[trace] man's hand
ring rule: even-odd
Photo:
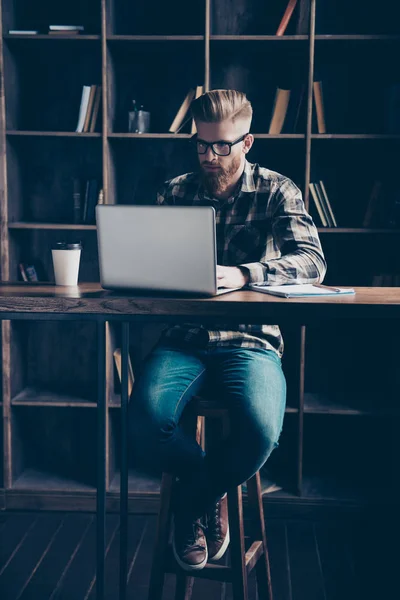
[[[245,286],[248,282],[249,277],[245,275],[243,271],[237,267],[229,267],[217,265],[217,283],[218,287],[233,288],[239,288]]]

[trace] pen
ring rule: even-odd
[[[340,288],[327,286],[320,284],[312,284],[316,287],[318,287],[320,288],[329,290],[337,292],[340,292],[341,290]]]

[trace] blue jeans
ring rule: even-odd
[[[186,495],[196,511],[200,513],[219,498],[231,487],[240,485],[260,469],[278,443],[283,422],[286,399],[286,383],[279,356],[272,350],[253,348],[214,348],[203,350],[189,349],[176,346],[166,346],[159,344],[147,359],[134,387],[129,408],[129,422],[130,440],[135,466],[147,471],[164,471],[174,473],[186,488]],[[230,415],[230,429],[228,437],[213,446],[210,452],[205,453],[195,440],[183,430],[179,423],[183,410],[193,396],[198,393],[210,384],[214,394],[228,406]]]

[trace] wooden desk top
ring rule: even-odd
[[[86,283],[73,288],[45,284],[15,283],[17,284],[0,283],[0,317],[7,319],[19,314],[34,315],[74,315],[78,317],[107,315],[122,320],[124,316],[135,317],[149,317],[161,320],[166,317],[187,318],[202,320],[226,319],[249,323],[272,322],[282,320],[292,320],[304,322],[310,322],[320,319],[343,318],[400,318],[400,288],[364,287],[355,288],[356,295],[307,298],[280,298],[252,291],[238,291],[211,298],[182,297],[161,295],[129,295],[103,290],[98,283]]]

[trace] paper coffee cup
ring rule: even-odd
[[[82,247],[80,243],[69,243],[59,242],[52,250],[53,263],[56,285],[71,286],[76,286],[78,282],[78,278],[81,252]]]

